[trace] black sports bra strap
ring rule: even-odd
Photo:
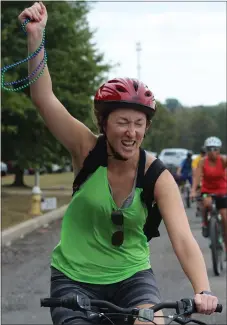
[[[137,178],[136,187],[141,188],[143,187],[143,181],[145,169],[146,157],[146,153],[144,149],[140,148],[140,152],[139,163],[138,167]]]

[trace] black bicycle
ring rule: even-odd
[[[224,266],[224,254],[225,252],[224,247],[223,232],[222,219],[221,215],[217,209],[215,202],[215,198],[218,196],[214,194],[208,194],[208,196],[212,198],[212,202],[211,209],[207,214],[208,226],[210,242],[211,253],[212,257],[213,268],[214,274],[218,276],[222,273]],[[224,196],[220,196],[222,197],[226,197],[226,195]]]
[[[224,255],[225,251],[224,248],[223,231],[222,222],[222,218],[216,207],[215,200],[215,198],[218,196],[214,194],[207,194],[207,197],[211,197],[212,199],[211,210],[207,211],[208,231],[208,236],[210,240],[210,245],[212,261],[213,269],[214,274],[217,276],[221,275],[222,272],[224,268]],[[200,196],[198,196],[193,199],[194,200],[201,202],[204,195]],[[225,196],[220,196],[223,197],[227,197]]]
[[[179,324],[188,324],[189,322],[203,325],[207,325],[204,322],[191,318],[191,314],[196,313],[196,307],[193,299],[186,298],[175,302],[165,302],[157,304],[155,306],[148,308],[122,308],[107,301],[90,299],[86,296],[81,294],[73,294],[69,297],[65,298],[47,298],[41,299],[41,307],[62,307],[74,310],[88,311],[88,319],[90,319],[91,323],[100,324],[129,324],[133,324],[138,317],[139,321],[150,322],[155,324],[154,319],[154,313],[165,308],[170,309],[174,309],[177,311],[173,315],[163,316],[155,316],[156,317],[163,317],[169,319],[170,321],[168,325],[172,323],[173,321]],[[215,312],[221,313],[223,308],[221,304],[218,304]]]

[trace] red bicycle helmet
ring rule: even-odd
[[[96,93],[94,100],[94,104],[95,114],[98,121],[100,128],[103,120],[107,117],[109,113],[118,108],[126,108],[135,109],[139,111],[144,112],[150,120],[154,116],[156,109],[156,105],[153,93],[149,90],[147,86],[138,80],[130,78],[116,78],[106,82],[100,87]]]

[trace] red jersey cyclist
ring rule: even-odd
[[[226,175],[227,161],[227,157],[220,154],[220,150],[222,146],[222,143],[220,139],[216,137],[210,137],[205,140],[204,145],[208,154],[205,157],[201,159],[196,170],[195,176],[191,192],[191,197],[196,197],[196,189],[201,180],[201,193],[203,197],[203,215],[202,232],[204,237],[208,237],[207,216],[207,212],[211,206],[211,197],[209,197],[209,194],[217,194],[216,202],[216,206],[220,213],[222,217],[224,234],[224,239],[226,251],[227,251],[227,179]]]

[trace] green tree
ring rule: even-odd
[[[179,111],[177,111],[173,114],[176,124],[175,133],[176,131],[176,146],[191,149],[195,152],[199,152],[200,149],[204,142],[207,137],[212,136],[217,136],[221,138],[223,142],[223,147],[226,148],[226,105],[222,105],[210,106],[202,106],[187,108],[183,108]]]
[[[220,104],[217,116],[217,123],[218,127],[216,135],[222,140],[223,144],[223,148],[222,150],[224,154],[227,154],[227,110],[226,103],[224,104]]]
[[[172,112],[174,112],[179,109],[183,107],[182,106],[181,104],[177,99],[173,98],[167,98],[165,101],[165,106]]]
[[[176,136],[175,129],[175,121],[173,115],[159,102],[157,102],[157,111],[152,121],[152,123],[144,141],[144,148],[151,151],[158,152],[165,148],[174,146],[175,142],[175,134]]]
[[[190,112],[191,116],[189,127],[189,131],[188,136],[191,142],[191,146],[190,146],[195,152],[199,152],[199,151],[201,147],[204,143],[205,139],[213,134],[215,134],[215,130],[217,129],[216,123],[215,121],[209,113],[202,110],[200,110],[194,109],[194,110]]]
[[[185,108],[181,108],[183,109],[179,111],[176,111],[174,115],[175,123],[175,140],[176,142],[175,147],[190,149],[192,148],[192,142],[193,140],[190,134],[191,130],[191,117],[192,115],[190,110]]]
[[[56,95],[71,114],[83,122],[92,125],[91,116],[92,97],[100,84],[107,76],[108,71],[113,67],[104,62],[104,56],[99,51],[93,41],[94,32],[90,28],[86,18],[91,6],[85,1],[77,2],[63,2],[45,2],[48,12],[48,19],[46,31],[46,46],[48,57],[48,66],[52,78],[53,88]],[[59,162],[63,156],[69,156],[68,152],[59,144],[46,128],[29,97],[29,88],[17,93],[2,91],[2,159],[6,161],[10,160],[15,161],[17,168],[15,185],[23,185],[23,168],[30,166],[36,166],[46,162]],[[30,6],[33,2],[3,1],[1,14],[2,24],[1,36],[2,40],[2,67],[27,57],[27,42],[26,37],[21,31],[17,17],[24,8]],[[27,76],[27,63],[6,72],[6,81],[11,81]]]
[[[159,152],[164,148],[174,147],[190,149],[198,153],[206,138],[210,136],[217,136],[223,141],[223,153],[227,153],[227,146],[226,142],[227,138],[226,133],[227,126],[226,124],[227,116],[226,103],[222,103],[218,105],[212,106],[183,107],[179,110],[176,110],[172,112],[160,103],[157,103],[157,112],[153,120],[150,130],[147,135],[144,142],[144,146],[147,150]]]

